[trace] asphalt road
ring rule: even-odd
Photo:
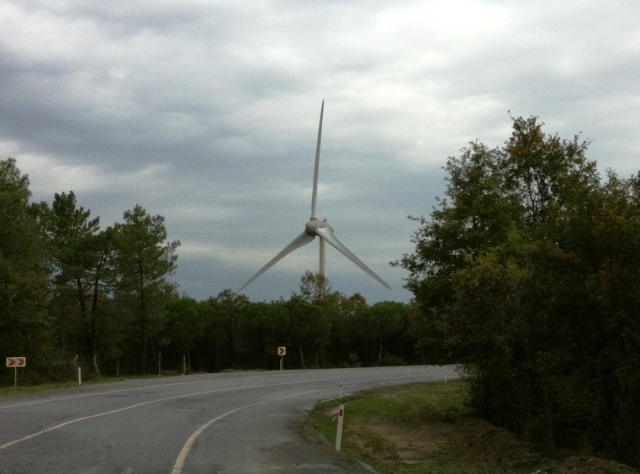
[[[296,433],[295,426],[305,418],[307,411],[320,401],[339,398],[341,389],[344,396],[372,387],[438,380],[455,377],[453,367],[412,366],[408,367],[231,373],[134,380],[0,399],[0,474],[103,474],[118,474],[311,473],[365,473],[371,470],[332,451],[307,442]],[[348,408],[344,420],[348,424]]]

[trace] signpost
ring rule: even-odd
[[[19,367],[21,368],[26,367],[26,357],[6,357],[6,368],[14,368],[14,387],[17,387],[17,368]]]
[[[280,370],[283,370],[283,363],[284,357],[286,354],[286,347],[282,346],[279,346],[277,352],[280,357]]]

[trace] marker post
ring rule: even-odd
[[[336,439],[335,446],[335,450],[339,452],[341,450],[342,436],[344,417],[344,405],[339,405],[338,421]]]

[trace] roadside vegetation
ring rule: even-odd
[[[414,234],[415,252],[397,262],[409,272],[408,285],[421,308],[423,325],[419,347],[427,360],[464,364],[470,376],[472,404],[478,414],[551,452],[583,446],[635,467],[640,467],[640,246],[640,174],[624,179],[609,169],[603,177],[586,155],[588,144],[577,136],[567,140],[543,132],[543,125],[535,118],[513,120],[512,134],[499,149],[474,142],[445,164],[447,186],[445,195],[427,218],[415,218],[421,228]]]
[[[0,397],[9,397],[13,396],[37,393],[42,393],[57,390],[74,388],[78,387],[77,381],[63,381],[59,382],[50,382],[46,383],[23,385],[25,384],[19,384],[16,386],[10,386],[0,387]],[[99,378],[93,378],[87,381],[86,380],[82,382],[83,386],[95,384],[102,384],[122,381],[127,379],[120,377],[115,377],[103,376]]]
[[[465,381],[377,389],[352,396],[341,401],[335,400],[318,405],[300,429],[303,435],[328,449],[332,449],[335,443],[338,403],[346,405],[341,453],[372,466],[378,473],[395,474],[565,474],[571,473],[592,474],[631,474],[637,471],[616,462],[595,457],[587,451],[563,451],[551,455],[539,446],[518,439],[513,434],[478,417],[468,403],[470,395],[469,386]]]
[[[0,361],[7,357],[27,357],[26,368],[19,369],[20,384],[73,381],[80,366],[84,381],[109,376],[213,372],[229,369],[278,369],[277,347],[287,347],[286,368],[339,367],[416,363],[416,314],[408,304],[383,301],[370,306],[360,294],[346,295],[333,290],[325,279],[309,272],[302,276],[300,290],[288,299],[257,304],[228,289],[201,301],[182,295],[172,277],[177,265],[179,242],[168,239],[163,216],[149,214],[140,204],[123,213],[122,221],[102,229],[99,218],[83,207],[73,191],[54,193],[51,202],[32,202],[28,176],[21,173],[14,159],[0,160]],[[13,386],[13,369],[0,371],[0,386]]]

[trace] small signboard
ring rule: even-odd
[[[17,368],[21,368],[26,367],[26,357],[6,357],[6,368],[14,368],[14,387],[17,387]]]
[[[7,357],[6,360],[6,366],[7,368],[11,368],[26,367],[26,357]]]
[[[278,347],[278,356],[285,356],[286,354],[286,347],[280,346],[282,347]]]

